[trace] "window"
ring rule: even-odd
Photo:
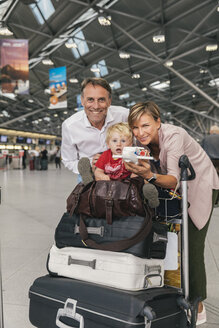
[[[37,5],[35,4],[31,4],[30,7],[39,24],[41,24],[41,25],[45,23],[43,17],[44,17],[46,21],[55,11],[54,7],[51,0],[46,0],[48,1],[42,0],[38,0]],[[39,7],[39,9],[37,8]],[[38,4],[38,7],[37,6]]]
[[[121,88],[121,85],[119,81],[118,80],[116,81],[112,81],[114,82],[110,83],[110,85],[112,89],[113,90]]]
[[[129,96],[130,96],[128,92],[127,93],[119,95],[119,99],[122,99],[120,100],[125,99],[129,98]]]
[[[91,71],[93,71],[96,77],[103,77],[107,75],[108,75],[108,70],[106,65],[105,60],[102,60],[97,63],[99,64],[96,64],[92,65]]]
[[[68,43],[75,43],[77,47],[75,48],[71,48],[71,50],[75,58],[78,59],[79,57],[84,55],[88,53],[89,52],[89,48],[85,39],[84,35],[82,31],[78,31],[73,38],[73,41],[72,39],[68,40]]]

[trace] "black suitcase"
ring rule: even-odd
[[[40,163],[41,165],[41,170],[47,170],[48,168],[48,160],[46,159],[41,159]]]
[[[134,327],[143,328],[147,327],[156,328],[183,328],[187,327],[187,318],[184,310],[178,305],[181,300],[181,296],[174,288],[156,288],[148,290],[135,292],[129,292],[72,279],[56,277],[44,276],[35,280],[29,291],[30,304],[29,309],[29,314],[30,322],[35,326],[39,328],[75,327],[86,328],[129,328]]]
[[[99,244],[104,243],[108,243],[132,237],[139,231],[145,218],[138,216],[121,217],[119,220],[113,220],[112,225],[107,224],[106,219],[92,218],[88,218],[84,219],[90,238]],[[144,258],[157,258],[161,259],[165,258],[167,241],[167,232],[168,228],[167,225],[157,222],[153,222],[151,231],[147,237],[133,246],[122,251]],[[64,213],[55,231],[55,243],[58,248],[69,247],[87,247],[82,241],[79,232],[79,223],[80,217],[77,215],[70,216],[69,213]]]

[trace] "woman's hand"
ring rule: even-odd
[[[141,178],[147,179],[151,177],[152,175],[150,164],[148,161],[149,160],[145,160],[139,159],[138,162],[138,164],[134,164],[133,162],[124,162],[126,169],[137,175],[143,177]]]
[[[124,162],[124,164],[127,170],[128,170],[147,180],[148,179],[150,179],[153,175],[152,171],[151,170],[149,162],[146,160],[139,159],[138,162],[138,164],[134,164],[133,162]],[[159,186],[163,188],[169,188],[175,189],[177,185],[177,180],[175,176],[169,175],[156,174],[157,176],[156,182],[153,182],[158,186]]]

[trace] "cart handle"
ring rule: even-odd
[[[179,166],[181,169],[181,181],[186,181],[195,179],[196,175],[194,170],[187,156],[188,155],[182,155],[179,160]]]

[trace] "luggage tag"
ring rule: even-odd
[[[168,230],[168,239],[166,252],[166,256],[164,259],[164,270],[177,270],[178,268],[178,237],[176,233],[174,232],[169,232]]]

